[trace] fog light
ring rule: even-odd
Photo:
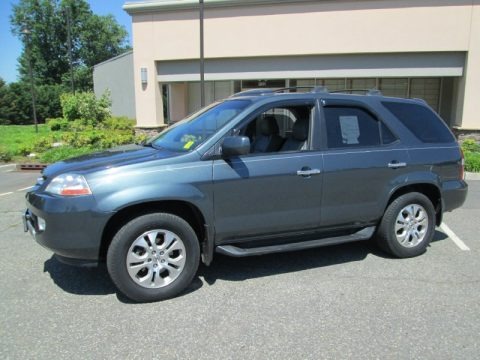
[[[46,224],[45,220],[39,217],[37,217],[38,229],[38,230],[44,232],[46,228]]]

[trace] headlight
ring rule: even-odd
[[[54,178],[47,187],[45,191],[50,193],[60,195],[67,196],[90,195],[91,191],[84,177],[80,175],[76,174],[63,174]]]

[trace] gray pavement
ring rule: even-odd
[[[480,263],[478,238],[480,202],[480,181],[471,181],[469,197],[464,207],[445,216],[445,222],[471,250],[462,252],[439,228],[426,254],[418,258],[401,260],[389,258],[369,243],[356,243],[285,254],[241,259],[218,256],[210,267],[201,267],[192,285],[184,295],[171,300],[149,304],[135,304],[117,294],[104,267],[89,270],[69,267],[60,263],[22,231],[20,215],[24,207],[24,191],[17,191],[32,184],[39,173],[7,172],[0,167],[0,194],[13,192],[0,197],[0,334],[0,359],[100,358],[229,359],[318,359],[322,358],[389,359],[472,359],[480,357]]]

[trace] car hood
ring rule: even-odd
[[[162,149],[156,149],[148,146],[132,145],[127,145],[114,148],[101,152],[81,156],[58,162],[48,166],[43,171],[44,176],[49,177],[68,172],[86,172],[99,170],[141,162],[177,156],[182,154]]]

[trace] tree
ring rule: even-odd
[[[127,37],[127,32],[124,27],[118,24],[112,16],[101,16],[94,14],[85,0],[20,0],[13,8],[11,19],[12,32],[20,38],[24,45],[24,49],[19,59],[19,72],[22,80],[28,79],[28,62],[26,47],[29,48],[36,83],[42,85],[62,83],[68,87],[70,80],[70,62],[68,48],[67,19],[70,19],[72,52],[75,82],[79,84],[81,90],[92,90],[92,66],[120,54],[129,49]],[[29,30],[29,35],[25,35],[25,29]]]
[[[24,124],[31,123],[31,97],[28,84],[22,83],[13,83],[8,85],[4,85],[1,89],[0,94],[0,118],[2,124]]]
[[[30,84],[23,82],[12,83],[8,85],[0,78],[0,124],[32,124],[32,102],[30,90]],[[66,91],[63,85],[40,85],[36,87],[36,94],[37,116],[40,123],[47,118],[53,118],[62,116],[62,112],[60,100],[60,95]]]

